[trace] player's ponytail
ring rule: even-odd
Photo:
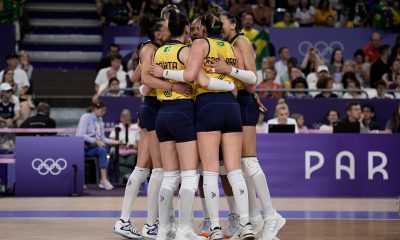
[[[170,13],[168,27],[171,34],[171,37],[178,37],[182,35],[186,26],[189,26],[189,20],[187,17],[180,13],[178,13],[175,11],[171,11]]]
[[[223,25],[220,19],[221,15],[222,15],[222,11],[221,7],[215,4],[211,4],[208,10],[204,15],[201,20],[203,25],[206,27],[207,33],[209,35],[220,35],[222,31],[223,27]]]

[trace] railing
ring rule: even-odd
[[[362,89],[320,89],[301,89],[295,88],[297,89],[258,89],[255,91],[260,92],[285,92],[283,93],[291,92],[289,93],[296,92],[330,92],[332,93],[339,92],[360,93],[364,93],[367,97],[367,99],[369,99],[369,95],[367,91]]]

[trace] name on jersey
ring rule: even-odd
[[[163,62],[155,63],[160,66],[164,69],[173,70],[178,70],[178,62],[174,62],[170,61],[172,62]]]
[[[233,58],[226,58],[225,61],[228,65],[235,66],[236,66],[237,59]],[[213,62],[217,62],[220,60],[217,58],[211,57],[207,57],[205,58],[206,64],[211,64]]]

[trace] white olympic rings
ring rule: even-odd
[[[331,55],[335,49],[340,49],[344,52],[344,46],[342,42],[338,41],[333,41],[328,44],[327,42],[323,41],[318,41],[313,44],[309,41],[303,41],[299,43],[298,48],[298,52],[303,56],[305,56],[308,52],[310,48],[314,48],[317,52],[319,56],[325,60],[329,60],[331,56]]]
[[[51,174],[55,176],[60,174],[62,170],[66,169],[67,165],[67,161],[65,159],[61,158],[60,158],[56,160],[49,158],[48,158],[43,161],[43,160],[39,158],[35,158],[32,162],[32,168],[36,171],[41,175],[44,176],[50,173]]]

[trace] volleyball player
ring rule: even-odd
[[[247,187],[240,166],[240,160],[242,140],[242,128],[241,123],[240,108],[232,92],[226,91],[215,91],[209,90],[211,85],[213,85],[215,80],[224,80],[225,84],[230,84],[234,81],[232,77],[223,74],[207,73],[207,81],[203,81],[199,75],[201,68],[206,72],[211,68],[205,66],[213,59],[217,59],[220,54],[229,64],[243,68],[242,64],[243,60],[240,51],[234,51],[228,42],[222,41],[216,37],[222,33],[222,23],[220,20],[221,8],[213,4],[202,19],[202,23],[205,27],[208,35],[208,39],[198,39],[193,41],[186,70],[162,70],[158,67],[152,65],[150,72],[157,77],[163,77],[180,81],[193,82],[197,77],[196,100],[196,126],[198,145],[200,156],[202,162],[204,179],[204,188],[207,206],[210,216],[212,231],[208,239],[223,239],[223,235],[219,223],[219,189],[218,185],[219,165],[218,155],[220,143],[222,143],[223,158],[228,174],[228,178],[232,187],[240,219],[239,235],[240,239],[254,239],[252,227],[249,221]]]
[[[262,239],[273,239],[276,235],[280,228],[282,228],[286,221],[280,214],[275,211],[272,205],[270,194],[265,175],[260,165],[256,156],[256,125],[258,118],[258,107],[256,101],[257,96],[255,92],[255,84],[241,84],[241,82],[235,82],[239,89],[237,99],[241,108],[242,121],[243,127],[242,164],[242,168],[245,173],[249,191],[250,209],[250,217],[256,233],[262,234]],[[228,14],[224,14],[221,18],[224,26],[222,36],[224,40],[228,41],[234,46],[241,49],[244,56],[244,63],[245,69],[256,73],[255,58],[255,54],[250,41],[240,33],[242,27],[240,21],[235,17]],[[227,74],[237,77],[230,66],[221,60],[210,65],[216,73]],[[264,219],[260,214],[257,208],[256,197],[253,188],[258,195],[264,214]]]

